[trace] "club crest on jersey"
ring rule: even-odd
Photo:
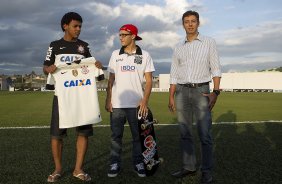
[[[142,56],[136,55],[135,56],[134,63],[138,64],[142,64]]]
[[[81,67],[81,70],[82,74],[86,74],[90,72],[89,71],[88,66],[85,65]]]
[[[82,79],[78,80],[75,80],[65,81],[64,84],[65,87],[71,87],[84,86],[91,85],[91,80],[89,79]]]
[[[82,45],[78,45],[78,50],[77,51],[82,54],[86,51],[85,50],[83,46]]]
[[[76,76],[78,75],[78,71],[75,69],[73,70],[72,71],[73,76],[77,77]]]

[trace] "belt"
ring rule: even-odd
[[[209,82],[204,82],[206,83],[193,83],[179,84],[179,85],[190,88],[195,88],[200,87],[205,85],[209,85]]]

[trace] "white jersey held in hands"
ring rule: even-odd
[[[65,63],[57,65],[57,71],[48,77],[47,83],[52,83],[52,77],[55,82],[55,94],[58,98],[59,114],[59,128],[68,128],[97,123],[102,121],[100,111],[98,97],[97,93],[96,78],[100,79],[104,77],[103,71],[95,66],[95,60],[92,56],[91,58],[82,59],[79,64],[74,63],[70,64]]]

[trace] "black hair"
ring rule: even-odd
[[[198,24],[200,22],[199,19],[199,13],[195,11],[189,10],[190,11],[186,11],[183,15],[182,18],[182,22],[184,25],[184,18],[189,16],[193,15],[197,18]]]
[[[61,22],[61,27],[63,31],[65,31],[63,26],[65,25],[63,24],[68,24],[73,20],[74,20],[78,21],[82,23],[83,22],[82,18],[78,13],[74,12],[69,12],[67,13],[62,17]]]

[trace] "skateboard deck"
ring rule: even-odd
[[[164,159],[159,158],[155,133],[153,124],[158,122],[154,120],[153,115],[150,109],[148,107],[148,115],[145,117],[143,117],[138,114],[139,110],[140,107],[138,105],[137,110],[138,126],[139,130],[139,134],[142,152],[144,167],[145,165],[146,175],[148,176],[152,176],[157,170],[160,164],[163,160]]]

